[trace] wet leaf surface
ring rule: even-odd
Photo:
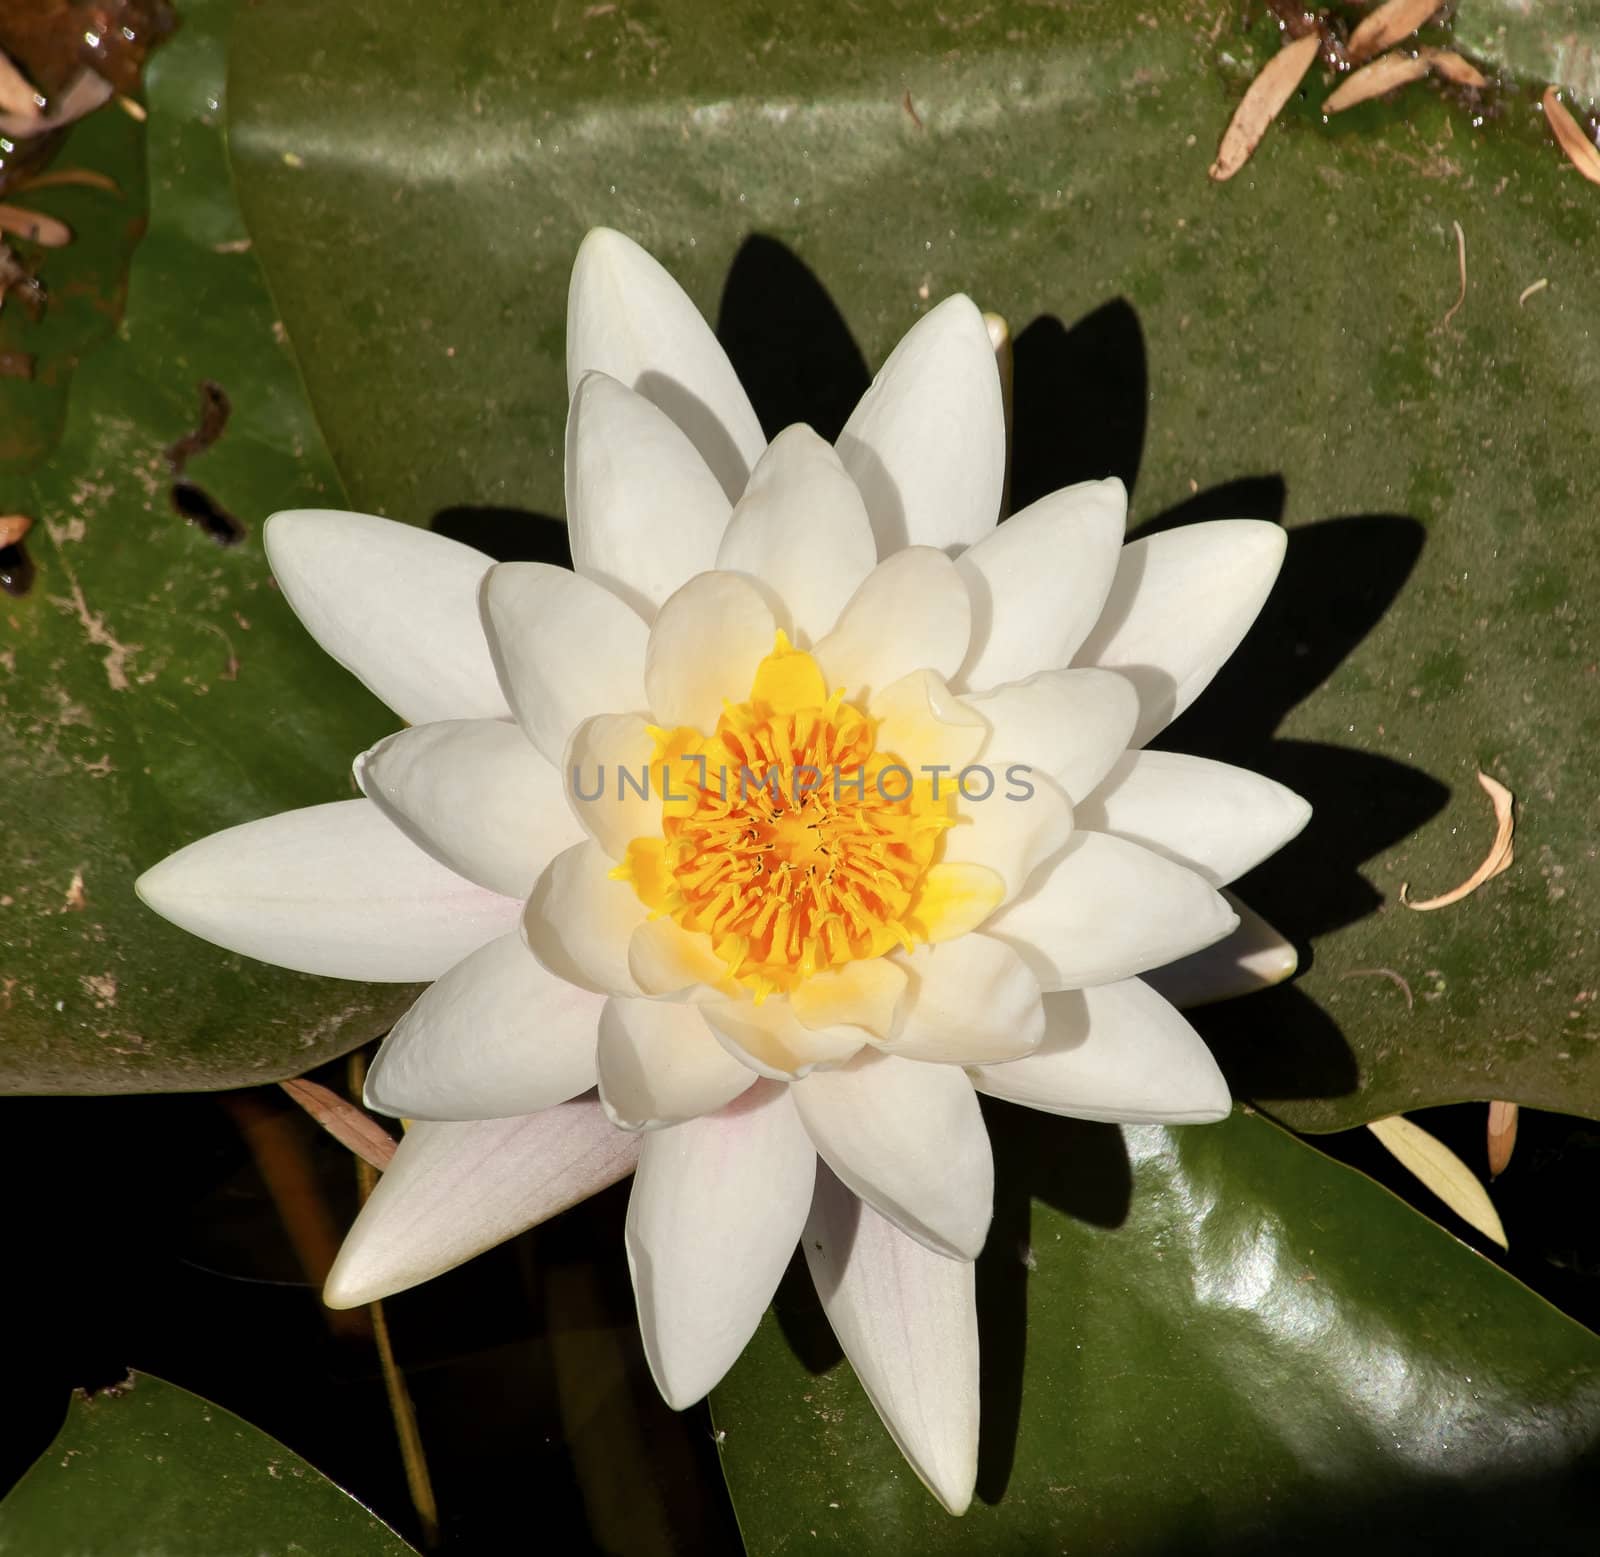
[[[150,232],[136,251],[125,326],[78,369],[63,439],[49,461],[8,483],[6,507],[36,520],[25,542],[35,575],[26,595],[0,599],[0,935],[7,952],[0,978],[0,1080],[7,1090],[110,1091],[214,1087],[290,1076],[383,1030],[403,1006],[407,991],[312,980],[223,953],[164,924],[133,898],[134,877],[171,849],[214,829],[294,805],[349,794],[348,760],[395,721],[311,643],[272,586],[259,540],[260,520],[275,507],[343,503],[337,477],[275,329],[276,316],[229,191],[220,116],[229,3],[188,5],[183,28],[149,67]],[[227,512],[249,516],[245,539],[225,549],[172,509],[169,447],[196,429],[202,380],[225,386],[234,406],[223,435],[188,459],[184,478]],[[106,201],[99,192],[63,189],[50,194]],[[106,118],[120,136],[131,121]]]
[[[247,1553],[334,1553],[342,1557],[403,1557],[413,1549],[297,1455],[231,1413],[156,1377],[132,1374],[125,1385],[90,1396],[74,1395],[61,1433],[0,1506],[0,1551],[11,1557],[110,1557],[111,1553],[158,1552],[164,1557],[241,1557]]]
[[[787,1551],[917,1553],[1080,1551],[1148,1554],[1322,1552],[1510,1549],[1582,1554],[1599,1526],[1600,1342],[1379,1187],[1254,1116],[1190,1128],[1076,1126],[1008,1111],[990,1119],[998,1154],[997,1220],[978,1270],[984,1368],[978,1501],[961,1521],[948,1518],[905,1466],[836,1348],[800,1269],[713,1402],[726,1471],[751,1557]]]
[[[1337,1129],[1437,1101],[1494,1097],[1600,1116],[1600,1007],[1593,968],[1600,878],[1591,814],[1600,650],[1586,604],[1596,586],[1592,444],[1600,354],[1586,348],[1600,315],[1600,201],[1564,164],[1530,95],[1508,92],[1485,121],[1436,82],[1323,121],[1318,66],[1238,178],[1217,189],[1205,171],[1240,94],[1280,41],[1266,20],[1243,35],[1225,4],[994,6],[930,19],[921,7],[768,9],[696,4],[560,10],[538,28],[403,0],[340,9],[284,0],[244,12],[234,43],[233,151],[243,202],[328,441],[357,505],[431,524],[509,555],[561,556],[561,488],[563,312],[568,264],[585,228],[617,224],[658,252],[714,318],[771,429],[798,417],[836,431],[867,371],[929,302],[960,288],[1007,316],[1016,334],[1016,503],[1073,478],[1122,474],[1144,526],[1239,514],[1282,519],[1292,532],[1284,578],[1237,662],[1172,734],[1171,744],[1254,766],[1300,788],[1318,807],[1311,828],[1243,892],[1311,953],[1298,987],[1206,1018],[1237,1088],[1304,1129]],[[1452,910],[1420,917],[1396,905],[1401,881],[1460,881],[1476,860],[1480,767],[1523,799],[1516,867]],[[1469,256],[1466,299],[1445,324],[1460,291],[1456,222]],[[1414,997],[1385,980],[1343,976],[1373,966],[1396,971]]]

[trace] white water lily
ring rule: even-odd
[[[581,246],[569,296],[567,506],[575,570],[492,560],[441,536],[359,514],[293,511],[269,520],[265,544],[284,595],[319,642],[410,724],[356,761],[363,796],[249,823],[191,844],[141,878],[142,897],[173,922],[233,950],[299,970],[362,980],[435,981],[389,1035],[370,1071],[368,1105],[416,1122],[346,1240],[325,1296],[351,1306],[421,1282],[635,1171],[626,1240],[649,1367],[669,1404],[686,1407],[715,1386],[749,1340],[799,1242],[838,1339],[896,1442],[941,1503],[958,1513],[970,1502],[977,1460],[978,1364],[973,1268],[991,1217],[993,1166],[977,1093],[1095,1121],[1219,1120],[1231,1101],[1208,1049],[1160,989],[1189,1002],[1245,991],[1292,973],[1293,950],[1218,890],[1298,832],[1309,808],[1277,783],[1219,763],[1142,748],[1208,684],[1254,619],[1281,565],[1282,530],[1249,520],[1194,525],[1124,545],[1125,492],[1115,479],[1058,491],[997,527],[1006,454],[1000,381],[984,319],[966,297],[947,299],[909,330],[832,446],[801,425],[768,442],[726,356],[677,283],[629,239],[598,230]]]

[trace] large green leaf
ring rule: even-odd
[[[716,320],[770,425],[799,416],[833,429],[865,375],[930,299],[960,288],[1010,317],[1018,333],[1016,499],[1110,469],[1130,480],[1139,521],[1279,513],[1292,531],[1286,576],[1240,663],[1174,732],[1173,743],[1248,763],[1300,786],[1319,810],[1311,830],[1245,892],[1315,954],[1299,988],[1214,1025],[1238,1085],[1302,1127],[1335,1128],[1425,1103],[1491,1095],[1600,1116],[1600,1002],[1589,998],[1600,891],[1590,756],[1600,737],[1594,666],[1593,442],[1600,356],[1583,348],[1600,316],[1600,192],[1580,181],[1552,145],[1532,100],[1512,93],[1484,124],[1427,85],[1324,124],[1314,84],[1230,185],[1211,185],[1205,170],[1245,82],[1279,42],[1269,21],[1241,38],[1230,3],[997,4],[968,15],[914,4],[757,6],[709,0],[556,10],[537,27],[506,2],[456,10],[417,0],[276,0],[243,13],[235,39],[232,145],[241,196],[331,447],[357,504],[526,550],[559,550],[560,534],[511,512],[560,513],[565,273],[585,227],[618,224],[659,253]],[[1396,905],[1403,880],[1429,895],[1465,878],[1493,836],[1479,766],[1523,798],[1516,868],[1452,910],[1416,915]],[[1458,289],[1457,222],[1467,241],[1467,298],[1447,319]]]
[[[89,1396],[74,1394],[62,1431],[0,1506],[0,1555],[16,1557],[253,1557],[260,1553],[322,1557],[402,1557],[413,1550],[363,1507],[284,1446],[217,1405],[148,1374],[132,1374],[124,1385]]]
[[[1600,1521],[1600,1342],[1373,1183],[1254,1116],[1202,1128],[1075,1126],[1010,1110],[991,1129],[1000,1156],[996,1222],[978,1272],[985,1369],[978,1500],[961,1522],[947,1517],[904,1465],[830,1337],[802,1276],[791,1284],[713,1401],[730,1486],[751,1557],[792,1550],[935,1554],[1051,1552],[1196,1553],[1487,1551],[1591,1552]]]
[[[5,837],[0,929],[6,952],[0,995],[0,1082],[9,1090],[111,1091],[220,1086],[292,1074],[381,1030],[399,1010],[405,992],[296,977],[216,950],[162,923],[134,900],[132,879],[169,850],[213,829],[291,806],[349,794],[348,759],[394,721],[318,651],[272,588],[259,540],[259,521],[273,508],[344,500],[289,357],[274,336],[274,312],[230,194],[221,130],[225,32],[234,7],[225,0],[191,0],[179,35],[153,58],[149,73],[150,230],[136,253],[124,326],[77,369],[63,441],[45,465],[8,483],[3,508],[36,516],[29,542],[39,576],[27,597],[0,602],[0,832]],[[215,380],[233,400],[232,418],[216,446],[190,461],[187,476],[249,529],[242,543],[223,549],[172,509],[164,449],[198,425],[201,379]]]

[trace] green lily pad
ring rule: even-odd
[[[217,1087],[292,1075],[383,1030],[403,1006],[408,991],[313,980],[225,954],[163,923],[134,899],[132,880],[169,850],[207,832],[280,809],[349,794],[349,758],[395,720],[314,646],[271,585],[258,526],[272,508],[345,502],[289,356],[275,335],[275,312],[230,193],[220,117],[230,3],[194,0],[176,37],[152,58],[148,78],[149,229],[133,261],[126,317],[117,335],[78,366],[61,443],[47,461],[9,484],[4,507],[37,520],[27,543],[38,573],[28,595],[0,600],[0,820],[6,864],[0,875],[0,937],[8,948],[0,984],[0,1084],[7,1090],[100,1092]],[[188,462],[189,499],[238,516],[245,538],[225,548],[175,510],[167,448],[199,425],[204,380],[220,384],[233,409],[220,439]]]
[[[1260,768],[1301,787],[1318,808],[1309,832],[1243,892],[1312,954],[1298,989],[1211,1023],[1238,1087],[1301,1128],[1336,1129],[1426,1103],[1493,1096],[1600,1117],[1600,1007],[1593,970],[1600,866],[1592,841],[1592,754],[1599,740],[1592,451],[1600,356],[1584,347],[1600,317],[1600,197],[1552,148],[1534,99],[1509,94],[1486,123],[1430,83],[1324,123],[1317,73],[1232,183],[1214,186],[1205,172],[1244,85],[1280,42],[1270,21],[1241,35],[1228,5],[998,5],[970,15],[830,1],[778,8],[692,0],[560,10],[538,28],[410,0],[285,1],[244,11],[234,38],[232,149],[241,197],[335,459],[356,503],[489,542],[559,552],[560,532],[526,519],[561,512],[564,281],[578,238],[593,223],[618,225],[654,249],[716,321],[771,428],[797,416],[834,430],[867,372],[932,299],[966,289],[1017,330],[1015,499],[1109,469],[1130,481],[1139,523],[1243,514],[1282,518],[1292,534],[1285,578],[1239,662],[1172,735],[1172,743]],[[1417,915],[1397,904],[1403,881],[1426,897],[1466,878],[1493,837],[1479,767],[1508,783],[1521,800],[1516,867],[1452,909]],[[1465,238],[1468,289],[1460,293],[1457,224]]]
[[[0,1505],[0,1553],[25,1557],[109,1557],[112,1553],[158,1552],[164,1557],[249,1557],[259,1553],[338,1553],[340,1557],[405,1557],[413,1550],[378,1519],[290,1450],[226,1410],[150,1374],[132,1374],[123,1385],[94,1395],[74,1394],[62,1432]]]
[[[916,1553],[1406,1552],[1429,1550],[1589,1552],[1600,1521],[1600,1488],[1592,1473],[1600,1447],[1600,1342],[1388,1193],[1257,1116],[1191,1128],[1077,1126],[1009,1110],[991,1131],[1000,1154],[996,1223],[978,1270],[984,1372],[978,1498],[963,1520],[947,1517],[904,1464],[831,1338],[800,1271],[712,1401],[725,1470],[751,1557],[786,1551]]]

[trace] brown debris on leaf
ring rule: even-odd
[[[1520,1108],[1515,1102],[1491,1101],[1488,1106],[1487,1133],[1487,1154],[1490,1180],[1497,1178],[1508,1166],[1515,1146]]]
[[[1496,835],[1487,855],[1470,877],[1449,892],[1420,902],[1410,901],[1408,897],[1409,883],[1402,883],[1398,899],[1405,906],[1416,911],[1428,911],[1440,909],[1460,901],[1475,891],[1490,879],[1508,869],[1513,862],[1514,796],[1506,787],[1480,770],[1477,775],[1480,785],[1490,797],[1497,823]]]
[[[1555,137],[1568,159],[1581,175],[1593,183],[1600,184],[1600,150],[1590,139],[1559,97],[1557,88],[1553,86],[1544,91],[1542,102],[1546,118]]]
[[[1268,128],[1297,89],[1322,48],[1320,33],[1312,32],[1285,45],[1254,78],[1234,114],[1224,134],[1216,159],[1208,171],[1212,180],[1220,182],[1231,178],[1249,159]]]
[[[42,213],[7,204],[0,204],[0,232],[8,232],[47,248],[60,248],[71,242],[72,234],[66,223]]]
[[[1429,62],[1420,56],[1389,54],[1353,71],[1324,101],[1324,111],[1330,114],[1337,113],[1420,79],[1429,74]]]
[[[397,1148],[395,1139],[368,1114],[328,1088],[303,1077],[280,1082],[281,1089],[302,1108],[321,1127],[365,1162],[380,1171],[386,1169]]]
[[[1461,55],[1451,50],[1426,48],[1418,52],[1427,59],[1434,73],[1456,85],[1480,91],[1489,85],[1489,79]]]
[[[1376,55],[1414,33],[1442,9],[1443,0],[1387,0],[1355,26],[1347,45],[1347,56],[1353,64]]]

